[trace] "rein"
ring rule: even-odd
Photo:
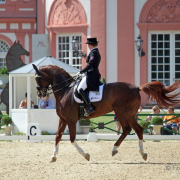
[[[42,83],[41,79],[42,77],[39,71],[38,73],[38,77],[40,85],[41,86],[38,86],[36,87],[38,91],[42,91],[40,90],[41,88],[46,89],[49,90],[47,91],[51,90],[53,91],[48,94],[51,94],[55,92],[60,91],[69,86],[72,82],[71,82],[67,84],[63,87],[55,91],[54,92],[52,88],[63,83],[68,81],[69,80],[73,79],[78,76],[80,75],[77,75],[65,80],[60,83],[54,84],[56,85],[51,85],[51,87],[45,87]],[[42,92],[40,93],[44,94]],[[45,90],[42,90],[43,91]]]
[[[69,86],[72,82],[69,83],[60,89],[59,89],[55,91],[50,92],[49,94],[51,94],[58,91],[65,89],[64,88]],[[48,88],[48,90],[52,90],[53,85],[51,88]],[[55,84],[54,86],[59,85],[57,84]],[[68,78],[70,79],[74,78],[72,77],[73,78]],[[73,87],[75,85],[74,83]],[[64,80],[63,82],[65,82]],[[62,83],[58,83],[60,84]],[[75,76],[74,75],[74,77],[75,77]],[[67,81],[67,80],[66,79],[66,81]]]
[[[74,78],[78,76],[77,74],[76,76],[74,76],[61,82],[62,83],[58,83],[50,87],[48,87],[48,90],[52,90],[53,87],[61,84],[65,82]],[[67,87],[67,85],[65,86],[62,88]],[[72,83],[73,82],[69,83],[68,85]],[[60,91],[62,89],[61,87]],[[56,92],[55,90],[54,92]]]

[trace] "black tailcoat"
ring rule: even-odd
[[[100,52],[99,54],[98,48],[93,48],[89,54],[86,60],[87,64],[87,66],[79,72],[81,73],[85,73],[87,78],[86,80],[87,84],[87,88],[91,91],[99,91],[100,78],[101,76],[99,72],[99,71],[98,67],[101,59]]]

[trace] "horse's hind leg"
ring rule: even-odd
[[[89,161],[90,157],[90,155],[89,154],[84,152],[82,148],[79,146],[78,145],[76,141],[75,142],[76,134],[76,122],[72,122],[72,121],[68,124],[70,135],[70,140],[71,142],[78,151],[85,159]]]
[[[50,162],[55,162],[57,158],[56,157],[57,153],[58,155],[59,146],[59,142],[61,139],[63,133],[66,127],[67,123],[66,121],[60,118],[59,121],[59,125],[57,133],[56,132],[55,146],[52,156]]]
[[[133,128],[137,135],[139,139],[139,151],[142,157],[146,162],[147,158],[147,153],[144,153],[143,144],[143,128],[138,124],[136,120],[132,120],[134,121],[129,122],[132,128]]]
[[[112,156],[113,156],[118,153],[118,150],[117,150],[121,143],[125,138],[128,134],[129,132],[130,134],[131,128],[129,124],[126,120],[126,118],[122,117],[121,118],[121,119],[116,115],[118,119],[119,120],[122,127],[123,131],[122,135],[120,137],[114,145],[112,152]]]

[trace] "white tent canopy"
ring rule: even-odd
[[[40,66],[49,65],[56,65],[65,70],[72,76],[76,75],[78,71],[80,70],[60,61],[50,56],[48,56],[40,59],[29,64],[19,68],[9,73],[9,111],[10,113],[15,110],[19,109],[19,105],[21,101],[25,99],[25,94],[27,91],[27,100],[28,98],[27,107],[27,111],[31,109],[31,103],[29,102],[33,101],[35,105],[38,105],[39,99],[37,96],[36,84],[35,79],[35,71],[33,68],[32,64],[34,64],[39,68]],[[52,93],[49,97],[55,100],[54,96]]]
[[[50,56],[46,56],[48,57],[44,57],[27,65],[26,65],[15,70],[10,72],[10,74],[19,74],[26,73],[35,74],[35,70],[33,68],[32,64],[34,64],[39,68],[40,66],[49,65],[55,65],[60,67],[67,71],[68,73],[72,74],[76,74],[79,70],[76,68],[65,63],[54,58]]]

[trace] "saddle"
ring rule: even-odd
[[[74,86],[73,93],[74,100],[78,103],[79,103],[79,110],[80,120],[84,120],[85,119],[84,116],[85,111],[86,107],[86,106],[81,96],[78,92],[77,88],[78,88],[80,81],[81,83],[82,77],[78,77],[76,81]],[[87,88],[85,92],[89,95],[90,102],[97,102],[102,100],[104,85],[105,84],[103,84],[99,86],[99,92],[93,91],[89,91]]]
[[[102,100],[103,92],[104,88],[104,84],[100,84],[99,89],[99,91],[89,91],[87,88],[85,92],[88,94],[90,101],[91,102],[97,102]],[[74,86],[73,92],[74,94],[74,100],[78,103],[84,103],[84,101],[83,101],[81,96],[78,92],[77,88],[78,88],[80,81],[81,83],[82,77],[78,77]]]

